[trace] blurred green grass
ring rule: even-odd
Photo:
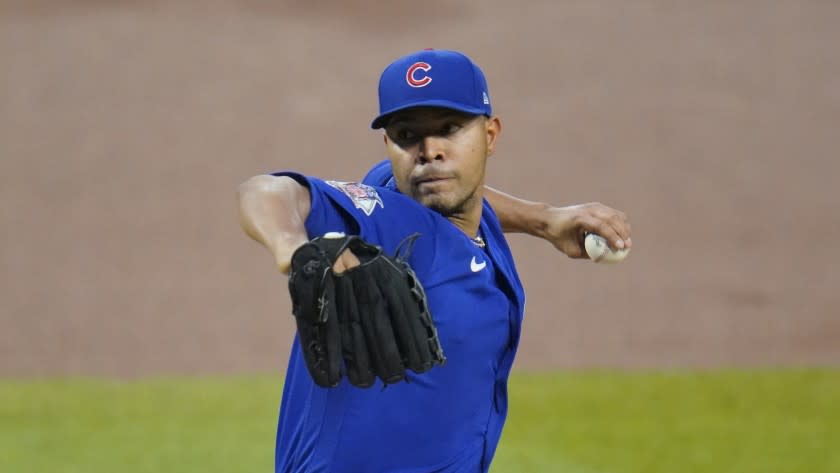
[[[840,370],[781,370],[777,371],[749,371],[648,373],[618,373],[596,372],[548,376],[518,375],[511,386],[512,404],[494,472],[552,472],[593,473],[670,472],[819,473],[840,472]]]
[[[572,372],[514,375],[511,381],[511,411],[492,472],[628,473],[633,472],[763,472],[819,473],[840,472],[840,370],[768,370],[764,371],[667,372]],[[274,434],[282,380],[278,377],[233,377],[225,378],[183,378],[124,381],[81,379],[24,381],[0,380],[0,471],[6,473],[29,472],[256,472],[272,470]]]

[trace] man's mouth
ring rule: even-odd
[[[413,182],[415,186],[419,186],[423,184],[428,184],[450,180],[452,176],[433,174],[427,174],[429,175],[424,175],[414,178]]]
[[[452,178],[441,176],[424,176],[426,177],[419,178],[414,181],[415,187],[419,189],[433,187],[446,182]]]

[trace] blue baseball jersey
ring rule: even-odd
[[[398,192],[390,180],[390,167],[378,166],[379,174],[370,178],[383,186],[322,180],[283,172],[309,188],[312,208],[305,224],[310,239],[331,231],[357,234],[392,254],[407,236],[420,232],[409,261],[425,288],[447,362],[421,375],[408,371],[408,381],[384,387],[381,382],[368,389],[354,387],[344,380],[335,388],[322,388],[314,384],[307,370],[297,336],[293,344],[282,396],[276,443],[276,473],[317,472],[378,473],[486,472],[497,446],[507,411],[507,382],[517,348],[524,308],[524,292],[511,254],[493,210],[485,201],[479,230],[487,245],[483,250],[446,218]]]

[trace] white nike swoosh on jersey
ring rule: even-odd
[[[470,267],[472,271],[472,272],[476,272],[480,271],[486,267],[486,261],[482,261],[481,263],[477,263],[475,257],[473,257],[470,263]]]

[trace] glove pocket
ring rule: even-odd
[[[385,299],[370,271],[370,265],[364,265],[346,272],[344,277],[349,277],[352,283],[354,294],[356,298],[360,323],[368,349],[373,370],[380,379],[387,384],[401,381],[405,376],[405,368],[388,311],[388,306]]]
[[[412,293],[406,274],[400,271],[397,264],[382,264],[371,267],[373,278],[377,283],[386,303],[387,312],[395,334],[395,338],[406,367],[417,373],[424,373],[433,367],[435,360],[434,354],[429,343],[429,331],[422,321],[426,301],[418,301]]]
[[[341,350],[346,373],[349,381],[354,386],[366,388],[371,386],[375,383],[376,377],[372,367],[370,354],[363,329],[360,313],[351,278],[337,275],[334,279],[337,305],[338,321],[341,339]]]

